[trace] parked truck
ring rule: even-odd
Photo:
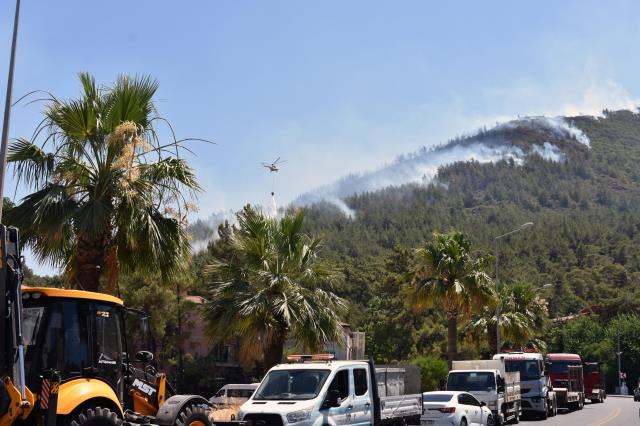
[[[520,376],[519,372],[507,372],[504,360],[483,360],[453,361],[452,368],[447,377],[447,391],[464,391],[472,394],[479,400],[487,405],[492,412],[497,425],[501,425],[507,422],[519,423],[521,412],[521,399]]]
[[[505,366],[507,372],[519,372],[520,376],[521,394],[521,403],[523,412],[534,414],[543,419],[556,415],[558,407],[555,392],[550,384],[549,378],[544,369],[544,359],[542,353],[509,352],[511,353],[502,353],[494,355],[493,359],[498,360],[504,360]]]
[[[558,401],[558,407],[573,410],[580,410],[584,407],[585,394],[583,370],[581,357],[577,354],[558,353],[548,354],[545,359],[546,367],[549,371],[549,376]]]
[[[280,364],[270,369],[251,398],[242,405],[238,413],[238,419],[242,421],[251,421],[253,425],[268,426],[281,426],[287,424],[295,424],[299,426],[324,425],[347,425],[418,424],[422,410],[421,393],[405,394],[401,367],[393,371],[376,369],[373,361],[335,361],[327,356],[290,356],[291,363]]]
[[[591,403],[602,403],[606,397],[606,393],[604,379],[604,375],[601,373],[599,364],[596,362],[585,362],[583,366],[584,368],[584,376],[585,398],[590,399]]]

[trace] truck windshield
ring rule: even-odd
[[[490,392],[495,390],[496,386],[495,377],[493,373],[489,372],[451,372],[448,377],[447,386],[447,391],[464,391],[468,392],[481,391],[486,391]]]
[[[507,372],[520,372],[520,380],[538,380],[541,376],[540,364],[538,360],[505,360],[506,368]]]
[[[331,370],[323,369],[308,370],[296,369],[288,370],[274,370],[269,372],[256,392],[253,400],[306,400],[315,398],[320,391]]]
[[[565,361],[553,361],[551,364],[549,369],[551,373],[558,374],[567,374],[568,372],[568,367],[571,365],[581,365],[579,361],[569,360]]]

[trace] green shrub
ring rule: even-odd
[[[419,356],[410,361],[411,363],[419,366],[421,370],[421,392],[438,390],[438,385],[441,379],[446,378],[448,371],[448,365],[445,360],[431,356]]]

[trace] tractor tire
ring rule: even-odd
[[[175,426],[212,426],[212,422],[208,415],[208,407],[203,404],[192,403],[190,404],[186,404],[181,410],[176,419]]]
[[[117,413],[106,407],[97,407],[89,406],[80,408],[71,415],[70,426],[119,426],[122,424],[122,420]]]

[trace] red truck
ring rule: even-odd
[[[548,354],[545,359],[545,362],[553,389],[556,393],[558,408],[567,408],[571,410],[575,409],[579,410],[583,408],[585,399],[585,392],[583,368],[581,357],[577,354],[558,353],[554,354]]]
[[[602,403],[606,397],[606,393],[604,383],[604,377],[601,373],[599,364],[596,362],[584,362],[584,375],[585,397],[589,399],[593,403]]]

